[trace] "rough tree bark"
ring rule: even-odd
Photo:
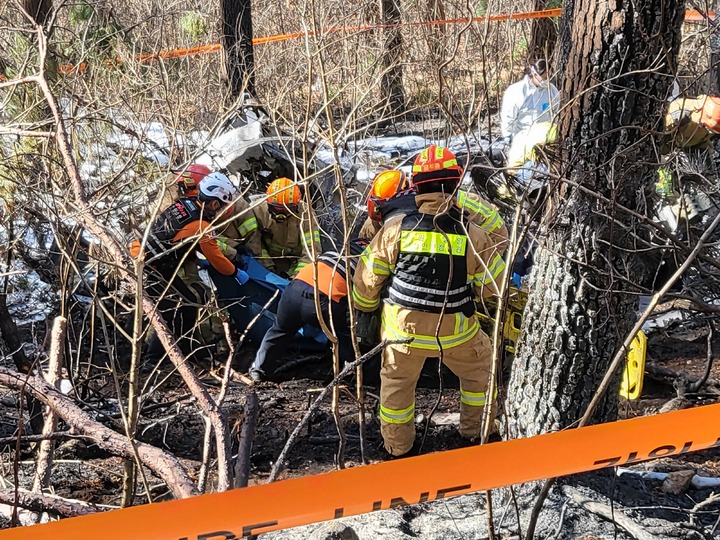
[[[220,0],[221,18],[221,41],[223,49],[224,71],[224,77],[231,101],[237,99],[244,92],[255,95],[254,60],[253,47],[252,43],[253,33],[251,11],[251,0]]]
[[[544,243],[538,251],[520,340],[508,391],[508,423],[514,437],[525,437],[572,426],[581,416],[635,318],[636,295],[628,294],[628,279],[635,282],[648,272],[633,245],[633,235],[641,229],[636,221],[574,186],[581,186],[629,208],[638,208],[638,195],[653,184],[655,135],[661,131],[665,95],[675,70],[684,5],[677,0],[642,0],[629,3],[594,0],[566,3],[561,26],[565,32],[562,45],[566,60],[561,92],[566,107],[557,125],[560,143],[555,164],[563,183],[551,188],[552,217],[546,221]],[[596,410],[593,422],[613,418],[617,408],[617,384]]]
[[[544,58],[550,60],[554,52],[555,45],[557,38],[557,31],[555,21],[550,18],[543,18],[533,20],[528,48],[528,52],[531,58]],[[559,3],[552,0],[534,0],[533,9],[537,11],[548,9],[555,6]]]
[[[389,25],[385,30],[385,41],[383,49],[383,73],[381,85],[382,99],[384,105],[389,108],[389,112],[394,115],[399,115],[405,112],[405,100],[403,86],[403,72],[401,63],[402,49],[402,38],[400,28],[392,25],[398,25],[401,20],[400,0],[381,0],[382,24]]]

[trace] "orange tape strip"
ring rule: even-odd
[[[202,46],[164,51],[156,53],[134,55],[133,59],[141,63],[146,63],[163,59],[179,58],[219,52],[221,48],[221,44],[210,44]],[[381,25],[345,27],[332,27],[321,32],[323,34],[334,33],[344,31],[367,31],[379,29],[456,24],[467,24],[471,19],[465,18],[428,21],[400,23],[392,25]],[[476,17],[471,20],[478,23],[511,20],[523,20],[558,17],[563,13],[561,8],[547,10],[507,14],[491,15],[484,17]],[[253,44],[258,45],[302,38],[307,34],[301,32],[254,38]],[[84,73],[88,67],[85,62],[77,65],[67,64],[59,67],[58,72],[65,74]],[[691,9],[686,11],[685,22],[697,22],[705,20],[705,16],[696,10]],[[103,61],[104,67],[111,68],[125,61],[121,57]],[[715,12],[708,10],[707,15],[711,18],[715,18]],[[0,74],[0,82],[7,80],[4,76]],[[311,31],[308,35],[315,35]]]
[[[128,539],[139,540],[235,540],[244,536],[410,504],[435,500],[540,479],[629,464],[650,459],[687,453],[720,446],[720,403],[702,407],[564,431],[527,438],[398,460],[175,501],[159,503],[0,532],[0,540],[78,539],[100,537],[104,540]]]

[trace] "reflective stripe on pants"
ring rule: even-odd
[[[382,355],[381,382],[381,432],[386,450],[393,455],[397,456],[405,454],[412,448],[415,437],[414,409],[416,385],[426,359],[437,354],[429,351],[401,345],[391,345],[384,350]],[[460,421],[459,431],[462,436],[471,439],[479,437],[481,429],[487,390],[489,385],[491,365],[491,351],[489,337],[479,330],[469,341],[444,351],[443,363],[459,377],[461,388]],[[437,323],[437,316],[428,313],[427,324],[428,328]],[[490,413],[494,419],[497,408],[494,402]],[[381,339],[390,339],[384,327]],[[425,327],[417,331],[428,331]],[[389,411],[384,416],[383,411]]]

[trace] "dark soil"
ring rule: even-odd
[[[287,439],[317,394],[331,378],[330,360],[324,357],[301,358],[293,353],[293,366],[281,372],[279,380],[255,385],[261,405],[252,455],[251,484],[264,482]],[[693,490],[675,496],[661,490],[663,483],[613,475],[612,470],[570,478],[571,483],[579,488],[587,488],[631,511],[631,515],[639,521],[660,518],[688,531],[711,530],[718,517],[718,502],[709,505],[691,517],[691,508],[711,495],[709,490]],[[155,385],[165,379],[144,404],[145,411],[139,431],[140,439],[165,449],[181,458],[189,471],[197,471],[201,457],[204,425],[196,406],[189,397],[179,376],[170,373],[168,363],[156,377]],[[58,495],[109,505],[118,505],[122,481],[122,460],[108,455],[92,444],[77,438],[59,444],[52,485]],[[452,425],[432,426],[425,431],[426,420],[435,406],[437,413],[457,412],[459,400],[456,378],[447,370],[442,370],[443,392],[438,392],[437,360],[428,360],[417,390],[417,443],[414,450],[423,453],[446,450],[466,445]],[[316,410],[289,456],[284,478],[330,471],[337,466],[338,436],[328,401]],[[690,330],[656,331],[649,338],[648,363],[682,373],[692,380],[703,374],[706,363],[706,329]],[[657,413],[661,406],[677,394],[671,380],[646,377],[642,397],[632,402],[621,400],[621,417],[627,418]],[[353,397],[354,383],[350,380],[340,397],[340,417],[347,438],[344,459],[345,467],[360,466],[362,462],[357,406]],[[642,463],[638,468],[666,471],[691,469],[702,475],[720,477],[720,449]],[[368,385],[366,389],[366,429],[364,443],[366,464],[388,458],[382,446],[377,417],[378,386]],[[111,396],[109,381],[99,378],[86,400],[86,409],[103,422],[120,425],[116,400],[102,397],[103,389]],[[687,396],[693,406],[717,402],[720,391],[716,385],[720,378],[720,365],[713,365],[709,382],[698,394]],[[242,415],[246,384],[233,382],[225,404],[232,422]],[[5,437],[17,432],[18,409],[11,396],[2,399],[3,415],[0,430]],[[21,485],[29,485],[34,465],[29,446],[23,444],[17,469]],[[12,473],[15,445],[5,447],[3,454],[6,469]],[[247,346],[236,369],[244,370],[255,352],[252,346]],[[220,386],[207,364],[204,379],[214,394]],[[149,476],[153,499],[160,499],[168,494]],[[146,496],[138,494],[137,503],[145,502]]]

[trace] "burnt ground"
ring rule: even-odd
[[[619,510],[650,530],[657,529],[655,537],[712,538],[720,534],[718,501],[691,511],[711,495],[711,490],[688,489],[676,495],[663,491],[661,482],[614,475],[611,470],[570,478],[572,488]],[[307,410],[310,402],[331,378],[330,359],[316,356],[303,359],[292,353],[293,362],[277,381],[255,385],[261,408],[256,431],[251,464],[251,484],[264,482],[291,432]],[[151,382],[158,385],[145,402],[139,437],[180,457],[191,472],[199,470],[204,423],[178,376],[166,366]],[[56,495],[114,506],[118,504],[122,483],[122,460],[108,455],[85,439],[71,439],[59,444],[52,481]],[[339,438],[327,401],[315,411],[290,455],[283,479],[334,470]],[[649,338],[648,365],[685,374],[691,380],[701,376],[706,366],[707,329],[700,327],[694,330],[681,329],[656,331]],[[426,419],[435,405],[437,417],[457,411],[459,400],[456,378],[443,368],[443,392],[438,392],[437,361],[428,361],[417,391],[417,417]],[[646,376],[642,397],[635,402],[621,402],[621,416],[626,418],[656,413],[677,394],[671,378],[664,372]],[[636,465],[634,469],[663,471],[692,470],[703,476],[720,477],[720,448]],[[341,420],[346,433],[345,467],[361,466],[357,407],[350,393],[354,386],[350,380],[347,391],[341,392]],[[104,423],[120,427],[117,400],[106,396],[114,396],[110,376],[85,398],[85,409]],[[453,425],[432,425],[424,438],[425,423],[418,424],[418,450],[425,454],[464,446]],[[380,436],[376,413],[378,388],[369,384],[367,392],[365,455],[368,464],[386,459]],[[360,538],[446,537],[430,532],[433,502],[401,514],[405,536],[370,534]],[[557,538],[593,538],[593,527],[583,526],[582,514],[566,510],[545,526],[551,533],[559,518],[569,535],[558,533]],[[709,383],[696,394],[686,396],[690,407],[719,401],[720,364],[712,367]],[[8,393],[0,401],[3,412],[0,428],[4,437],[18,432],[17,401]],[[247,385],[234,381],[226,403],[231,419],[241,417]],[[34,466],[29,446],[23,446],[16,471],[21,485],[28,486]],[[14,469],[14,445],[3,448],[2,461],[5,477],[12,481]],[[150,484],[154,500],[167,497],[166,488],[151,477]],[[204,379],[215,393],[220,386],[208,364]],[[238,370],[244,370],[254,352],[250,345],[242,352]],[[455,517],[451,537],[469,538]],[[563,486],[552,493],[559,505],[568,505]],[[305,538],[309,532],[298,532],[298,537],[289,533],[272,536],[279,538]],[[473,506],[477,512],[483,501],[475,495]],[[147,500],[144,495],[137,497],[138,504]],[[598,531],[598,539],[611,533]],[[715,338],[715,351],[720,343],[720,338]],[[624,538],[622,531],[612,534]]]

